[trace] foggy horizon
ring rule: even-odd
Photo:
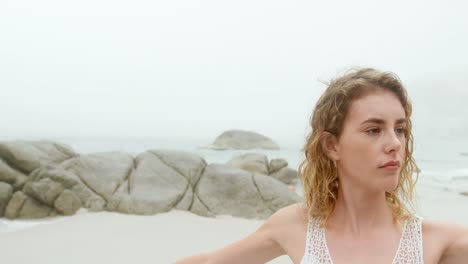
[[[415,133],[429,137],[467,139],[468,121],[468,106],[464,101],[468,96],[468,69],[464,66],[468,58],[468,20],[464,14],[467,5],[462,2],[440,3],[436,1],[396,2],[384,7],[372,1],[333,3],[311,3],[307,1],[243,1],[232,3],[213,1],[191,2],[109,1],[105,0],[68,3],[57,1],[28,1],[3,3],[0,9],[0,87],[2,99],[0,138],[51,137],[100,137],[213,138],[229,128],[255,131],[276,140],[303,141],[314,104],[325,87],[320,81],[327,81],[343,70],[353,66],[367,66],[397,73],[406,86],[413,102]]]

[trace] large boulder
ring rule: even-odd
[[[252,172],[268,175],[269,170],[268,163],[268,159],[266,155],[258,153],[247,153],[234,157],[226,163],[226,165],[237,168],[245,170]]]
[[[199,214],[209,214],[214,215],[227,214],[239,217],[250,218],[259,218],[264,219],[268,217],[279,209],[287,205],[298,202],[301,200],[297,194],[288,190],[286,186],[280,182],[268,176],[259,174],[251,173],[247,171],[220,164],[212,164],[208,165],[195,190],[198,199],[196,207],[191,209],[192,212]]]
[[[81,201],[73,192],[68,190],[64,190],[57,198],[54,202],[54,206],[55,208],[60,214],[65,215],[72,215],[78,211],[81,207],[82,205]]]
[[[92,211],[100,211],[104,210],[108,201],[112,198],[114,194],[127,180],[134,167],[133,157],[128,154],[117,152],[108,152],[77,156],[67,160],[57,165],[44,165],[31,172],[27,182],[22,190],[21,195],[17,197],[17,204],[23,203],[19,208],[11,209],[10,218],[18,217],[21,218],[33,218],[42,217],[56,213],[67,215],[74,214],[82,205]],[[11,208],[15,208],[15,203],[13,203]]]
[[[80,155],[64,162],[59,166],[61,167],[77,176],[84,185],[106,201],[108,201],[119,187],[127,178],[133,170],[134,166],[133,156],[129,154],[121,152],[107,152],[84,155]]]
[[[287,167],[288,163],[285,159],[272,159],[269,163],[267,156],[263,154],[257,153],[246,153],[234,157],[226,163],[226,165],[248,171],[253,173],[257,173],[265,175],[269,175],[274,178],[284,183],[289,185],[294,184],[299,180],[298,173],[296,170]]]
[[[295,184],[299,179],[298,172],[295,170],[288,167],[284,167],[279,170],[275,172],[270,174],[270,176],[286,184]]]
[[[9,201],[4,213],[5,217],[12,219],[18,217],[19,212],[23,206],[23,205],[28,197],[21,192],[22,191],[18,191],[14,193]]]
[[[303,201],[302,198],[288,188],[282,183],[276,180],[266,176],[258,174],[253,175],[254,182],[258,190],[262,197],[264,203],[273,213],[282,208],[291,204]]]
[[[275,159],[271,159],[269,165],[269,174],[276,172],[283,168],[288,166],[288,162],[284,159],[280,159],[279,158]]]
[[[29,177],[28,182],[23,189],[25,193],[29,194],[38,200],[42,200],[47,204],[51,204],[50,201],[54,200],[51,206],[55,206],[55,200],[61,193],[56,196],[57,190],[71,190],[79,198],[83,206],[91,211],[101,211],[105,209],[106,201],[103,197],[96,193],[85,183],[81,179],[81,178],[72,172],[68,171],[61,167],[53,166],[45,166],[33,171]],[[35,182],[44,183],[51,182],[51,188],[46,188],[40,189],[40,185],[33,187],[38,194],[34,196],[29,188],[30,183],[37,183]],[[41,199],[39,196],[43,196],[54,197],[54,198]]]
[[[52,214],[54,210],[50,207],[39,202],[34,199],[27,196],[20,191],[14,193],[9,202],[6,208],[5,212],[5,216],[10,219],[17,218],[43,218],[48,216]]]
[[[175,170],[179,172],[179,174],[185,177],[189,183],[193,186],[198,182],[207,164],[205,160],[201,157],[197,155],[187,152],[183,151],[169,150],[150,150],[149,152],[157,156],[162,162],[171,167]]]
[[[13,193],[13,187],[10,185],[6,183],[2,182],[0,182],[0,217],[3,217],[5,209]]]
[[[66,160],[75,156],[76,154],[71,148],[65,145],[53,142],[45,141],[8,141],[6,142],[0,142],[0,157],[11,167],[27,175],[35,169],[48,164],[59,164]]]
[[[215,149],[269,149],[278,150],[279,146],[269,138],[263,135],[259,134],[255,132],[239,130],[229,130],[224,132],[216,138],[211,147]]]
[[[27,179],[26,175],[10,167],[4,160],[0,158],[0,181],[2,181],[8,183],[13,186],[14,189],[17,190],[21,188]]]
[[[47,217],[51,215],[56,215],[55,210],[51,207],[44,204],[30,197],[27,197],[23,204],[23,205],[17,213],[17,218],[23,218],[27,219],[36,218],[43,218]]]
[[[43,178],[38,181],[31,181],[26,184],[23,189],[23,192],[27,195],[41,202],[50,206],[53,206],[56,198],[64,191],[64,187],[61,184],[54,181],[49,178]]]
[[[136,157],[136,165],[128,183],[118,190],[107,209],[130,214],[141,214],[146,215],[166,212],[174,208],[186,210],[190,207],[193,201],[193,187],[197,184],[206,165],[205,160],[194,154],[180,151],[160,150],[152,150],[141,154]]]

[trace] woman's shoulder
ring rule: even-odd
[[[266,220],[263,227],[270,231],[271,235],[277,240],[282,240],[292,236],[293,237],[299,236],[306,231],[307,227],[307,211],[305,205],[302,203],[295,203],[282,208],[277,211]]]
[[[296,263],[300,261],[304,253],[308,222],[307,211],[307,207],[302,203],[295,203],[280,209],[269,218],[266,223],[268,229],[273,239],[279,244],[286,254]]]
[[[280,209],[271,216],[267,221],[270,222],[278,227],[282,226],[286,223],[289,224],[293,223],[302,224],[302,225],[307,224],[308,220],[307,213],[307,206],[303,203],[296,203],[287,206]]]
[[[459,231],[464,229],[467,228],[459,224],[452,222],[444,221],[440,221],[427,219],[423,219],[422,224],[423,234],[426,235],[432,235],[439,236],[443,234],[443,238],[444,237],[456,236]]]
[[[465,237],[468,233],[468,229],[464,226],[456,223],[444,221],[438,221],[434,220],[424,219],[422,223],[423,242],[424,248],[424,252],[431,252],[437,255],[438,259],[442,258],[450,252],[454,246],[457,246],[457,241],[459,241],[460,237],[464,235]]]

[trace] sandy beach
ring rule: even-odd
[[[24,264],[29,263],[43,263],[52,264],[67,263],[71,264],[86,263],[171,263],[181,257],[199,252],[212,250],[221,247],[244,237],[255,230],[261,225],[262,221],[258,220],[250,220],[228,216],[219,216],[215,218],[201,217],[185,211],[173,211],[152,216],[145,216],[127,215],[107,212],[91,213],[82,211],[73,217],[64,217],[50,223],[37,225],[26,229],[16,231],[0,233],[0,247],[2,251],[2,261],[6,263]],[[420,215],[428,219],[447,220],[468,225],[468,198],[454,193],[437,189],[421,184],[418,188],[419,196]],[[292,263],[286,255],[269,262],[274,264]]]
[[[183,256],[220,247],[247,235],[261,225],[261,221],[236,218],[229,216],[220,216],[216,218],[201,217],[185,211],[173,211],[153,216],[136,216],[105,212],[95,213],[83,213],[51,223],[38,225],[27,229],[0,234],[0,248],[2,248],[2,260],[6,263],[58,263],[80,264],[85,263],[171,263]],[[270,263],[291,263],[288,257],[284,256]]]

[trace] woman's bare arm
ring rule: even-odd
[[[281,209],[274,214],[252,234],[245,238],[225,247],[212,252],[204,253],[188,257],[177,261],[176,264],[222,264],[238,263],[249,264],[254,264],[265,263],[286,253],[284,249],[280,245],[278,238],[284,236],[283,232],[284,228],[283,226],[288,222],[297,205],[292,205]]]
[[[460,225],[454,224],[444,224],[443,227],[444,234],[450,238],[446,248],[443,253],[439,263],[442,264],[461,264],[468,263],[468,228]]]
[[[180,260],[174,263],[177,264],[189,264],[208,263],[208,258],[209,260],[208,254],[204,253],[202,253],[200,254],[191,256]]]

